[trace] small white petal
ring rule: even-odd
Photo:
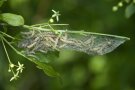
[[[53,14],[52,17],[56,17],[56,14]]]
[[[19,60],[18,63],[19,64],[20,64]]]
[[[14,78],[13,76],[10,80],[10,81],[14,80]]]
[[[56,19],[58,23],[59,20],[59,17],[57,15]]]
[[[54,11],[53,9],[52,12],[56,13],[55,9]]]

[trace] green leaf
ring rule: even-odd
[[[54,68],[50,65],[44,62],[40,61],[41,60],[34,58],[36,57],[34,54],[33,57],[29,56],[27,56],[24,52],[20,53],[22,54],[22,56],[26,58],[37,65],[37,69],[38,68],[44,71],[44,72],[47,76],[54,77],[58,77],[59,79],[60,75],[60,74],[54,70]],[[37,58],[38,58],[39,57],[37,57]]]
[[[127,6],[125,10],[125,14],[126,18],[130,18],[135,12],[135,4],[133,3],[131,3],[131,4]]]
[[[50,63],[54,61],[54,60],[58,58],[59,54],[59,52],[49,52],[45,54],[40,52],[38,52],[34,54],[34,57],[37,56],[35,59],[39,60],[41,62],[46,63]]]
[[[22,16],[10,13],[2,13],[0,16],[0,20],[1,20],[12,26],[19,26],[24,25],[24,20]]]
[[[46,63],[42,62],[39,60],[35,58],[37,56],[33,55],[34,57],[28,56],[23,52],[22,51],[20,55],[26,58],[37,65],[37,69],[38,68],[44,71],[44,72],[47,76],[54,77],[58,77],[59,78],[60,76],[61,75],[57,72],[55,70],[52,66]]]
[[[38,61],[38,62],[35,63],[38,65],[37,68],[42,69],[46,75],[53,77],[60,77],[60,74],[59,73],[55,71],[53,67],[49,65]]]
[[[5,1],[6,0],[0,0],[0,8],[2,6]]]
[[[60,74],[57,72],[55,70],[52,66],[46,63],[40,61],[34,58],[37,57],[34,55],[32,55],[36,57],[31,57],[32,56],[29,57],[23,52],[22,51],[20,55],[24,57],[37,65],[37,69],[38,68],[44,71],[44,72],[47,76],[60,78]]]

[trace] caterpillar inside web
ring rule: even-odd
[[[22,36],[22,38],[18,45],[18,47],[23,48],[27,54],[35,54],[37,52],[47,53],[49,51],[55,51],[55,50],[59,51],[63,49],[68,49],[77,51],[86,53],[90,55],[102,55],[111,52],[113,50],[125,41],[127,39],[124,37],[119,37],[119,38],[116,36],[102,35],[88,32],[80,33],[80,31],[62,31],[62,29],[60,34],[57,34],[50,30],[48,30],[49,28],[45,30],[32,30],[24,32],[21,32]],[[60,33],[60,30],[59,31]],[[74,33],[75,32],[77,33]]]

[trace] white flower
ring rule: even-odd
[[[20,64],[20,62],[18,62],[18,68],[16,70],[20,72],[21,74],[24,68],[24,64]]]
[[[53,13],[52,18],[56,17],[57,23],[59,20],[59,15],[60,17],[59,11],[52,10],[52,11],[54,14]]]
[[[14,75],[10,80],[10,81],[17,80],[17,79],[19,76],[18,77],[19,71],[15,74]]]

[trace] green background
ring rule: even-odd
[[[112,52],[108,54],[101,56],[89,56],[86,54],[73,51],[64,51],[64,50],[59,53],[59,57],[53,57],[47,61],[52,63],[53,67],[60,73],[62,78],[62,82],[56,78],[52,78],[47,76],[40,70],[36,68],[34,64],[20,56],[19,56],[11,49],[7,47],[11,59],[15,64],[19,60],[20,62],[25,64],[25,68],[22,74],[19,79],[19,80],[11,82],[9,81],[12,75],[8,71],[8,61],[4,51],[1,42],[0,45],[0,90],[135,90],[135,44],[135,15],[131,16],[128,20],[125,16],[125,9],[127,4],[121,8],[116,12],[112,12],[112,7],[119,2],[116,0],[8,0],[8,2],[5,2],[1,9],[4,12],[8,12],[18,14],[23,16],[25,20],[25,24],[30,25],[39,23],[43,23],[48,21],[52,14],[52,9],[57,10],[55,11],[60,11],[61,14],[59,23],[66,23],[70,24],[69,28],[73,30],[83,30],[91,32],[96,32],[100,33],[111,34],[130,37],[132,39],[122,45]],[[14,30],[12,29],[7,33],[12,34],[20,30]],[[45,56],[43,59],[47,57]]]

